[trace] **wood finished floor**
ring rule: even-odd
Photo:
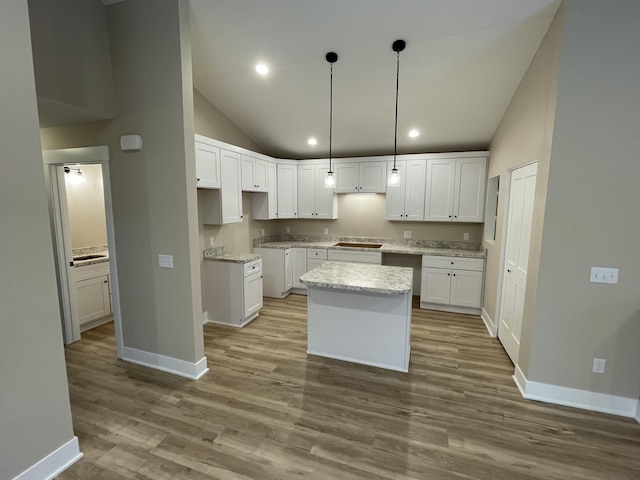
[[[306,355],[306,296],[291,295],[286,300],[266,300],[260,317],[243,329],[205,325],[205,350],[211,371],[197,382],[115,360],[112,323],[84,333],[81,341],[66,348],[66,355],[74,429],[85,457],[59,476],[58,480],[83,479],[313,479],[494,479],[640,479],[640,425],[629,419],[523,400],[512,379],[513,367],[498,341],[489,337],[479,317],[413,309],[410,372],[405,374]]]

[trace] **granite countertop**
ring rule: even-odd
[[[224,251],[225,246],[221,246],[217,247],[214,247],[204,250],[204,257],[205,261],[218,261],[234,263],[246,263],[260,259],[261,255],[250,253],[232,253]]]
[[[109,256],[108,247],[105,245],[96,246],[75,248],[72,249],[73,259],[73,267],[82,267],[95,264],[109,262]],[[95,258],[83,260],[77,258],[89,255],[100,255],[100,258]]]
[[[325,263],[301,276],[299,281],[308,286],[394,295],[410,293],[412,291],[413,273],[413,268],[342,262],[325,262]]]
[[[474,258],[486,258],[486,252],[483,250],[470,250],[455,248],[413,246],[395,243],[389,243],[374,241],[364,243],[382,243],[381,248],[368,248],[348,247],[334,246],[339,240],[332,240],[330,241],[284,241],[259,243],[255,247],[264,248],[283,249],[300,247],[303,248],[323,248],[340,250],[363,251],[400,254],[445,256]]]

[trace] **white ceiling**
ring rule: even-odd
[[[483,149],[487,147],[510,100],[549,26],[561,0],[191,0],[193,70],[195,87],[265,152],[282,157],[299,158],[328,156],[329,104],[329,63],[324,59],[327,51],[335,51],[340,56],[334,67],[334,112],[333,151],[335,156],[393,153],[396,54],[390,46],[395,39],[405,39],[408,47],[401,53],[398,134],[398,151],[402,153]],[[267,63],[271,70],[267,77],[259,77],[253,67],[260,61]],[[407,138],[409,128],[418,128],[422,134],[414,139]],[[305,142],[310,135],[318,137],[318,145],[312,148]]]

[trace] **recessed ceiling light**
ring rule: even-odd
[[[313,137],[310,137],[307,142],[309,145],[313,146],[317,145],[317,139]]]
[[[418,137],[420,134],[419,130],[413,129],[409,131],[408,136],[412,138]]]
[[[261,75],[266,75],[270,72],[269,71],[268,67],[264,64],[257,64],[255,68],[256,72]]]

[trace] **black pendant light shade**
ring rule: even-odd
[[[393,167],[390,173],[388,184],[390,187],[399,186],[400,180],[400,176],[396,166],[397,144],[398,106],[399,80],[400,52],[404,50],[406,46],[406,42],[403,40],[395,40],[392,45],[392,49],[396,52],[397,56],[396,86],[395,99],[395,115],[394,138],[394,160]]]
[[[327,61],[331,64],[330,71],[330,111],[329,134],[329,169],[326,175],[324,184],[326,188],[334,188],[335,182],[332,169],[332,129],[333,107],[333,65],[338,59],[338,55],[334,52],[328,52],[325,57]]]

